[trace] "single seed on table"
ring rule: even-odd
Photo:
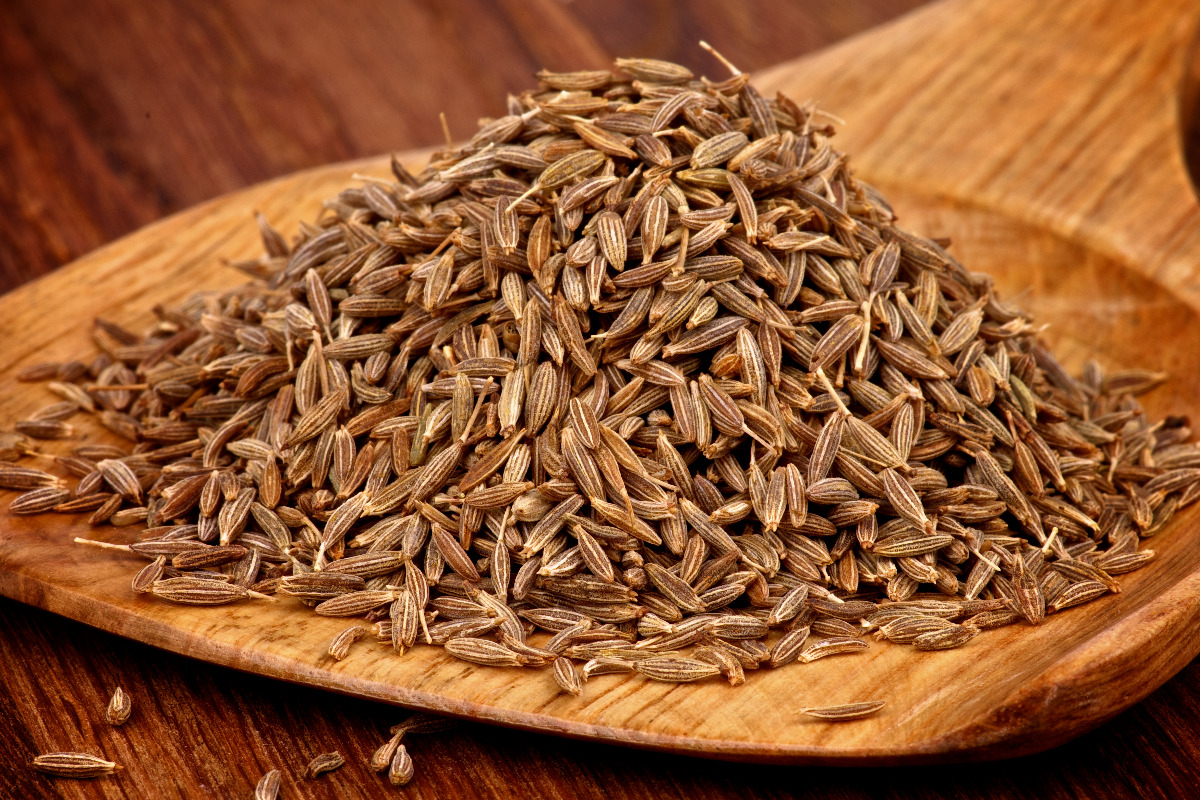
[[[255,790],[255,796],[254,800],[277,800],[280,789],[282,776],[280,770],[271,770],[264,774],[257,784]]]
[[[846,721],[860,719],[876,713],[886,705],[886,700],[875,700],[829,706],[800,708],[800,712],[809,716],[828,721]]]
[[[333,658],[340,661],[346,658],[352,645],[365,636],[368,631],[364,626],[356,625],[347,628],[337,635],[328,647],[328,654]]]
[[[310,778],[315,778],[322,774],[338,769],[345,764],[344,757],[338,752],[334,751],[316,756],[307,766],[305,772],[306,777]]]
[[[30,763],[35,770],[58,777],[79,778],[91,778],[109,775],[123,768],[114,762],[89,754],[69,752],[59,752],[39,755]]]
[[[405,745],[400,743],[395,751],[388,768],[388,781],[395,786],[403,786],[408,784],[412,779],[415,773],[415,767]]]
[[[132,709],[132,702],[130,697],[122,688],[118,687],[114,692],[106,709],[106,719],[112,726],[119,726],[125,723],[129,719]]]

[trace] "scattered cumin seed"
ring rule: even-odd
[[[112,726],[119,726],[124,724],[130,717],[132,710],[132,701],[129,696],[122,688],[118,687],[114,692],[106,709],[106,719]]]
[[[875,714],[887,704],[885,700],[874,700],[821,707],[809,707],[800,709],[801,713],[820,719],[830,721],[847,721],[859,719]]]
[[[271,770],[264,774],[257,784],[255,790],[254,800],[275,800],[278,798],[280,789],[282,776],[280,770]]]
[[[407,785],[412,779],[415,773],[415,767],[405,745],[400,743],[394,753],[388,768],[388,778],[390,783],[397,786]]]
[[[30,763],[35,770],[58,777],[79,778],[93,778],[109,775],[123,768],[116,763],[90,754],[70,752],[58,752],[39,755]]]
[[[325,753],[317,756],[307,765],[305,772],[306,777],[310,778],[315,778],[323,774],[337,769],[345,764],[345,759],[340,753],[336,752]]]

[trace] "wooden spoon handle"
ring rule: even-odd
[[[785,64],[760,77],[764,84],[800,98],[811,97],[836,114],[842,99],[855,98],[856,117],[846,121],[838,146],[852,155],[856,170],[886,191],[894,187],[1013,217],[1081,243],[1159,282],[1200,308],[1200,207],[1188,176],[1181,140],[1181,115],[1191,103],[1182,101],[1200,10],[1195,0],[1067,0],[1048,4],[1040,0],[952,0],[928,8],[850,41],[819,57]]]

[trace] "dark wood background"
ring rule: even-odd
[[[439,143],[443,111],[452,135],[466,138],[479,117],[501,113],[505,94],[529,86],[536,68],[600,68],[618,54],[668,58],[714,74],[722,71],[695,44],[705,38],[743,69],[754,70],[810,51],[900,15],[922,0],[804,3],[785,0],[466,0],[423,4],[413,0],[339,2],[67,0],[4,0],[0,14],[0,290],[8,290],[162,216],[254,182],[323,163]],[[644,798],[1067,798],[1200,797],[1200,661],[1145,701],[1088,736],[1046,754],[994,764],[880,769],[785,768],[712,762],[464,724],[455,731],[409,741],[418,776],[402,793],[366,770],[365,760],[403,713],[397,709],[261,679],[171,655],[0,599],[0,796],[7,798],[246,798],[263,771],[282,768],[285,798],[449,797]],[[119,777],[90,781],[49,780],[24,767],[36,753],[62,749],[103,753],[127,766]],[[104,704],[118,683],[134,697],[134,717],[117,730],[102,722]],[[345,768],[315,781],[298,778],[309,758],[331,749],[347,756]]]

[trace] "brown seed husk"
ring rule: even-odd
[[[801,713],[820,719],[830,721],[847,721],[859,719],[875,714],[887,704],[885,700],[874,700],[829,706],[801,708]]]
[[[341,753],[335,752],[326,753],[316,756],[307,766],[305,772],[305,776],[309,778],[315,778],[323,774],[337,769],[345,764],[345,760]]]
[[[90,754],[67,752],[41,754],[33,759],[31,766],[37,771],[58,777],[79,778],[91,778],[109,775],[122,768],[118,764]]]
[[[278,799],[282,777],[280,770],[271,770],[264,774],[257,784],[255,790],[255,800],[274,800]]]
[[[106,719],[112,726],[119,726],[124,724],[130,717],[132,710],[132,702],[130,697],[122,688],[118,687],[112,696],[106,710]]]

